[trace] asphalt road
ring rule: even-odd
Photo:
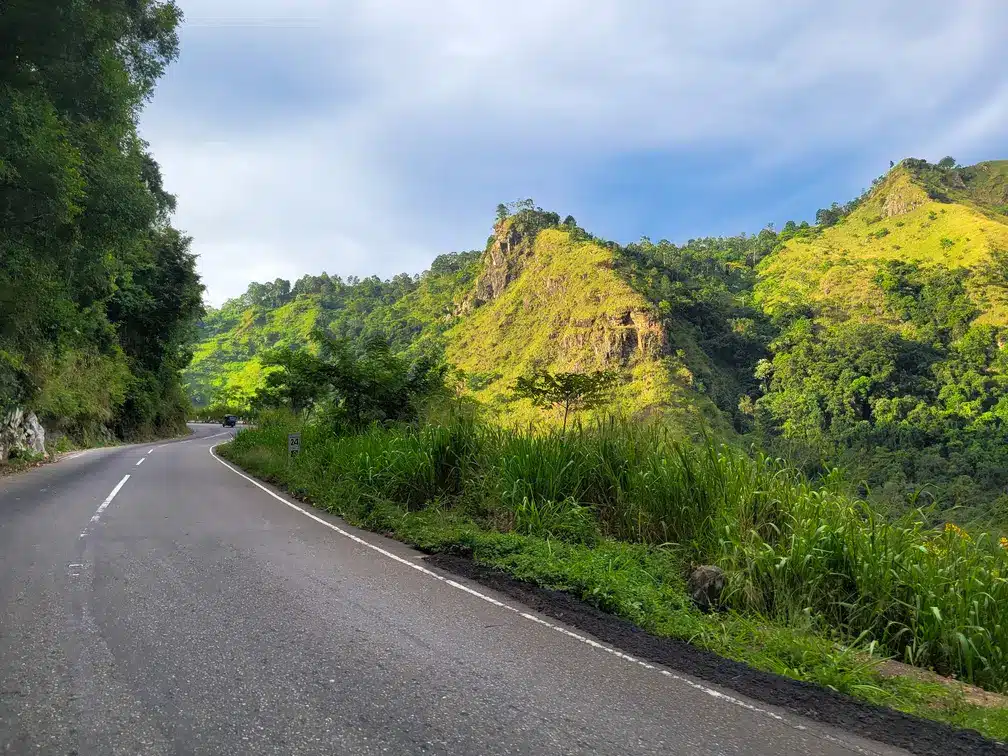
[[[705,683],[627,659],[504,598],[427,567],[417,552],[313,511],[306,514],[228,467],[210,454],[211,446],[226,439],[220,426],[196,426],[196,436],[184,442],[96,450],[0,481],[0,751],[8,753],[97,754],[319,754],[438,753],[887,754],[899,751],[751,702]]]

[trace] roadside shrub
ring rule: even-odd
[[[570,498],[559,502],[555,501],[530,499],[526,497],[516,506],[514,514],[514,530],[520,533],[545,538],[551,538],[572,543],[593,544],[597,542],[599,537],[598,527],[589,507],[583,506]]]
[[[483,526],[569,543],[596,544],[600,538],[665,547],[685,572],[689,564],[718,564],[730,579],[723,599],[731,609],[803,628],[810,627],[844,641],[870,643],[900,659],[997,690],[1008,690],[1008,624],[1002,620],[1008,601],[1008,545],[985,534],[970,534],[954,526],[930,527],[920,510],[891,523],[864,501],[847,496],[837,473],[814,485],[784,461],[723,446],[683,442],[662,427],[616,423],[539,435],[484,426],[470,419],[425,425],[374,426],[357,434],[339,436],[321,426],[301,425],[290,414],[263,415],[258,428],[240,433],[229,454],[258,473],[278,478],[332,510],[388,519],[387,502],[413,509],[480,504]],[[296,460],[286,461],[286,434],[295,427],[302,428],[302,452]]]

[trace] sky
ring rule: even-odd
[[[1008,157],[1008,75],[1003,44],[1008,35],[1008,4],[1002,0],[847,0],[841,3],[786,0],[286,0],[177,0],[186,17],[180,30],[180,52],[141,118],[141,130],[179,203],[174,224],[192,237],[210,306],[242,293],[250,282],[322,273],[379,277],[422,272],[438,254],[484,247],[498,203],[528,197],[602,237],[623,242],[759,232],[766,224],[814,218],[817,208],[851,199],[900,158],[953,156],[963,164]]]

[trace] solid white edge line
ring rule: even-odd
[[[136,464],[136,466],[139,466],[145,461],[146,457],[142,457]]]
[[[209,448],[210,455],[225,467],[285,505],[356,543],[374,551],[396,562],[493,605],[513,612],[525,619],[561,633],[591,647],[650,670],[658,670],[662,675],[683,683],[710,696],[756,713],[768,716],[798,730],[807,731],[807,726],[790,721],[776,713],[741,700],[722,692],[693,681],[665,669],[659,669],[655,666],[584,636],[551,623],[524,610],[506,604],[386,550],[355,535],[285,499],[251,477],[241,472],[214,453],[215,445]],[[825,733],[815,733],[828,739],[833,739]],[[858,747],[844,742],[854,748]]]
[[[98,522],[102,513],[108,506],[130,478],[130,474],[126,474],[119,482],[104,501],[100,504],[92,518],[89,523],[93,524]],[[81,532],[80,537],[85,537],[87,533],[87,527]]]

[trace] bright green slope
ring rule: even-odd
[[[692,390],[692,374],[680,358],[668,355],[668,340],[656,307],[617,273],[613,251],[594,240],[576,240],[568,230],[544,229],[533,235],[512,234],[510,220],[498,225],[479,285],[495,276],[493,267],[519,269],[516,277],[473,309],[448,332],[447,360],[464,372],[471,391],[504,425],[524,425],[544,419],[542,411],[533,407],[528,400],[512,400],[510,390],[517,378],[535,369],[563,372],[617,371],[621,377],[610,404],[597,411],[635,417],[664,414],[688,429],[696,429],[705,417],[707,424],[724,425],[724,420],[711,402]],[[558,421],[562,412],[545,415],[547,421]],[[590,410],[581,419],[592,419]],[[502,250],[504,238],[511,242]]]
[[[308,336],[319,319],[322,308],[318,295],[309,295],[286,303],[273,310],[255,305],[241,309],[230,303],[220,310],[210,312],[202,324],[203,339],[194,350],[193,358],[186,372],[190,395],[198,406],[208,405],[215,397],[226,395],[240,401],[251,396],[262,383],[265,375],[257,354],[271,347],[301,348],[308,344]]]
[[[337,276],[305,276],[292,287],[285,281],[250,285],[246,293],[207,313],[199,328],[199,340],[194,349],[194,357],[185,374],[193,404],[201,408],[219,400],[242,406],[262,384],[266,375],[258,359],[263,350],[276,347],[299,348],[310,347],[310,334],[316,327],[354,338],[377,334],[390,339],[395,349],[413,352],[440,352],[443,348],[442,334],[451,324],[454,314],[478,267],[478,253],[454,253],[436,257],[431,269],[418,278],[400,274],[388,282],[373,278],[343,280]]]
[[[893,260],[968,269],[978,272],[970,278],[970,292],[981,307],[979,322],[1008,326],[1008,292],[996,281],[998,269],[1004,262],[997,253],[1008,253],[1008,161],[995,161],[964,169],[967,179],[950,185],[902,163],[880,182],[857,209],[833,227],[790,239],[762,263],[757,298],[769,314],[786,304],[816,302],[823,312],[880,320],[888,320],[883,293],[875,279],[882,263]]]

